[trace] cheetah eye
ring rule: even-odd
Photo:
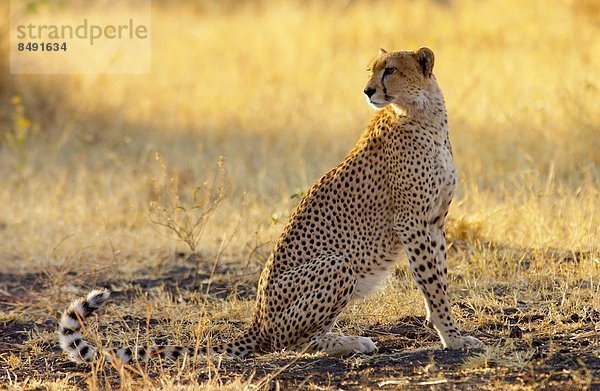
[[[395,73],[396,69],[397,68],[393,68],[389,67],[390,68],[385,68],[384,73],[384,77],[387,76],[391,75],[391,74]]]

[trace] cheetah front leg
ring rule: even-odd
[[[398,229],[408,257],[411,271],[424,297],[428,320],[436,330],[444,347],[449,348],[460,348],[480,346],[482,344],[477,338],[462,336],[452,317],[450,303],[447,292],[447,272],[445,262],[445,241],[443,237],[443,223],[435,228],[425,220],[405,219],[403,225]],[[435,235],[435,240],[431,237]]]
[[[435,259],[435,267],[440,278],[440,284],[446,294],[446,301],[450,307],[447,295],[447,272],[446,254],[447,244],[445,234],[445,226],[446,218],[450,204],[449,202],[443,204],[438,214],[428,225],[431,240],[431,244]],[[467,336],[461,336],[457,339],[455,339],[444,345],[446,347],[458,348],[465,347],[474,347],[484,345],[481,341],[473,337]],[[428,321],[432,322],[428,315]],[[436,289],[439,289],[436,283]],[[451,310],[450,315],[451,318]]]

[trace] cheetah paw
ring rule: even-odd
[[[366,337],[357,337],[357,347],[354,348],[354,351],[358,353],[371,353],[377,351],[378,349],[375,343],[370,338]]]
[[[329,354],[335,356],[345,356],[357,353],[371,353],[377,351],[377,346],[370,338],[357,336],[341,336],[336,340],[334,344],[325,348],[325,351]]]
[[[484,346],[483,342],[478,339],[474,337],[468,336],[462,336],[457,338],[450,341],[445,347],[452,349],[461,349],[476,348]]]

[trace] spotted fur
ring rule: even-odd
[[[98,348],[83,339],[82,330],[85,325],[85,320],[108,300],[110,294],[109,290],[103,289],[91,291],[87,296],[74,301],[62,315],[59,323],[58,332],[60,346],[72,361],[80,363],[91,363],[97,356]],[[184,355],[206,354],[209,350],[206,346],[197,348],[189,347],[163,345],[161,346],[137,346],[133,348],[125,347],[103,350],[101,355],[109,362],[118,362],[127,363],[133,360],[144,361],[157,357],[175,360]],[[243,356],[244,352],[253,350],[255,346],[254,338],[246,335],[230,343],[212,347],[210,351],[214,353],[226,353],[233,356]]]
[[[459,348],[482,345],[476,338],[461,335],[452,318],[447,290],[446,245],[444,233],[446,216],[454,193],[457,177],[448,136],[448,123],[444,100],[433,73],[434,56],[430,49],[423,48],[415,52],[381,52],[370,65],[370,79],[365,89],[369,103],[380,109],[356,145],[341,163],[322,177],[308,192],[300,202],[275,246],[260,277],[253,320],[247,331],[239,338],[225,345],[214,347],[210,351],[241,357],[254,353],[288,350],[305,351],[322,351],[335,355],[372,352],[377,349],[372,340],[365,337],[341,335],[330,331],[338,316],[352,300],[366,296],[389,275],[403,250],[407,253],[411,271],[424,298],[428,319],[437,331],[444,347]],[[96,350],[81,338],[81,322],[108,298],[107,291],[95,291],[71,305],[62,317],[59,332],[62,347],[73,360],[88,362],[94,358]],[[172,358],[192,353],[194,349],[179,347],[153,347],[150,351],[124,348],[111,354],[124,361],[129,361],[136,351],[138,359],[146,359],[154,354]]]

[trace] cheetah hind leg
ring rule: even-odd
[[[350,301],[354,292],[356,281],[351,263],[343,257],[332,254],[317,257],[285,272],[273,282],[273,287],[277,287],[279,296],[275,295],[264,303],[272,316],[263,320],[268,328],[275,330],[287,330],[287,333],[279,333],[272,338],[279,340],[275,347],[281,346],[294,351],[311,352],[322,352],[337,356],[358,353],[370,353],[376,350],[376,346],[371,339],[357,336],[347,336],[330,332],[332,326],[337,318]],[[290,304],[281,308],[277,308],[282,301]]]

